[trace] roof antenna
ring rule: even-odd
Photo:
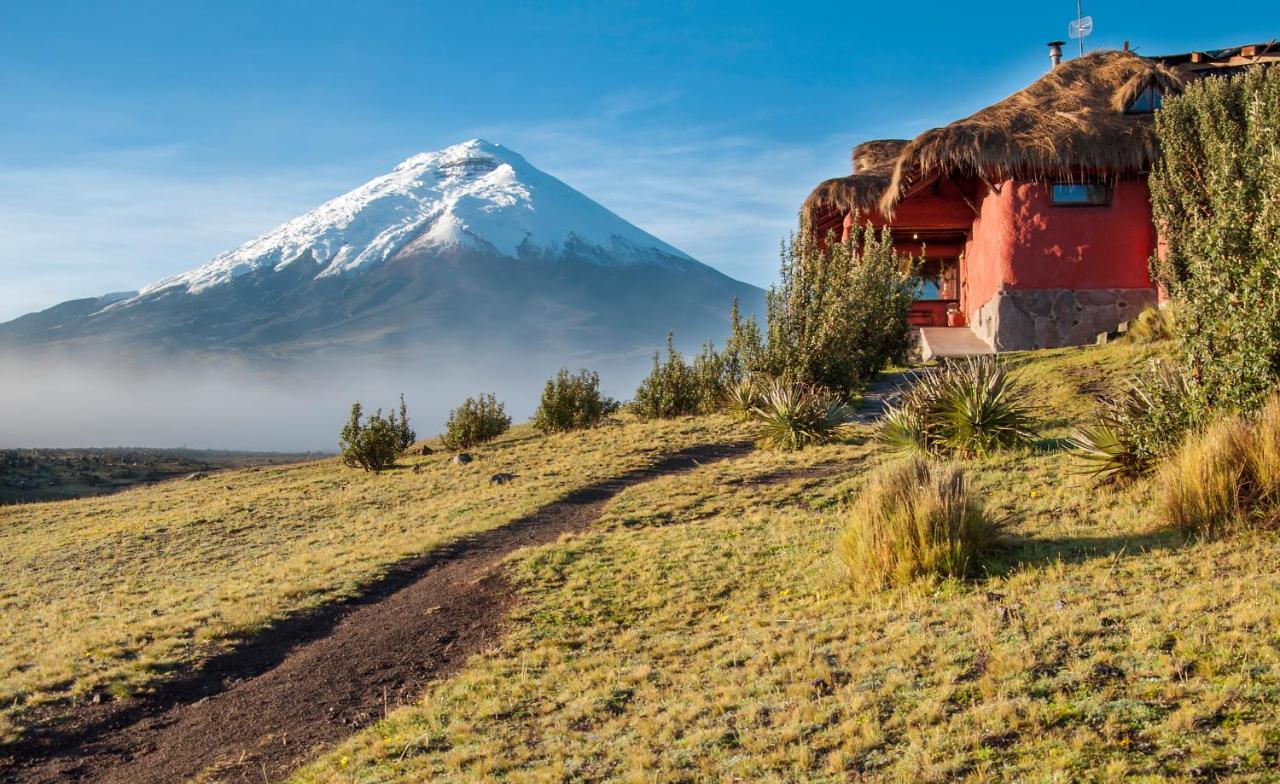
[[[1079,45],[1079,52],[1082,57],[1084,53],[1084,38],[1093,31],[1093,21],[1091,17],[1082,15],[1081,0],[1077,0],[1077,18],[1069,23],[1069,38],[1078,39]]]

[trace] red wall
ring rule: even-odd
[[[1065,289],[1153,288],[1147,264],[1156,244],[1148,187],[1144,180],[1126,180],[1115,184],[1110,205],[1085,207],[1051,205],[1049,182],[1004,182],[999,191],[989,190],[981,205],[981,214],[974,223],[962,271],[962,308],[971,316],[1000,289]]]

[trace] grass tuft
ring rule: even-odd
[[[950,468],[934,468],[917,457],[881,470],[853,504],[838,542],[838,553],[848,578],[857,588],[875,590],[894,585],[903,585],[919,578],[961,578],[969,574],[980,558],[994,549],[1005,521],[991,518],[970,488],[961,470]]]
[[[1216,422],[1202,433],[1191,437],[1163,466],[1157,477],[1157,493],[1165,519],[1178,531],[1201,538],[1216,538],[1246,527],[1274,527],[1280,500],[1280,396],[1273,396],[1261,412],[1252,417],[1232,416]]]

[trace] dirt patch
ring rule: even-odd
[[[500,639],[517,594],[499,564],[505,556],[519,548],[552,542],[562,534],[584,530],[600,516],[607,502],[624,489],[662,475],[691,470],[701,464],[746,454],[750,443],[696,446],[668,456],[649,466],[584,488],[510,524],[464,539],[421,558],[401,563],[355,598],[280,623],[231,652],[168,684],[147,701],[87,706],[66,724],[13,748],[5,780],[36,782],[176,782],[210,770],[218,780],[259,783],[278,781],[321,748],[345,738],[401,704],[415,700],[426,683],[458,671],[470,655],[489,648]]]

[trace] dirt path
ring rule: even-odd
[[[279,624],[248,643],[164,688],[149,703],[124,706],[89,706],[68,726],[34,739],[18,750],[15,766],[0,779],[33,782],[177,782],[212,768],[220,779],[237,782],[276,782],[322,747],[345,738],[398,705],[415,700],[427,682],[458,671],[470,655],[490,647],[500,639],[516,595],[499,562],[515,549],[552,542],[562,534],[584,530],[601,515],[607,502],[624,489],[662,475],[688,471],[704,463],[743,455],[752,449],[749,443],[697,446],[668,456],[650,466],[589,486],[510,524],[476,535],[399,566],[357,598]]]

